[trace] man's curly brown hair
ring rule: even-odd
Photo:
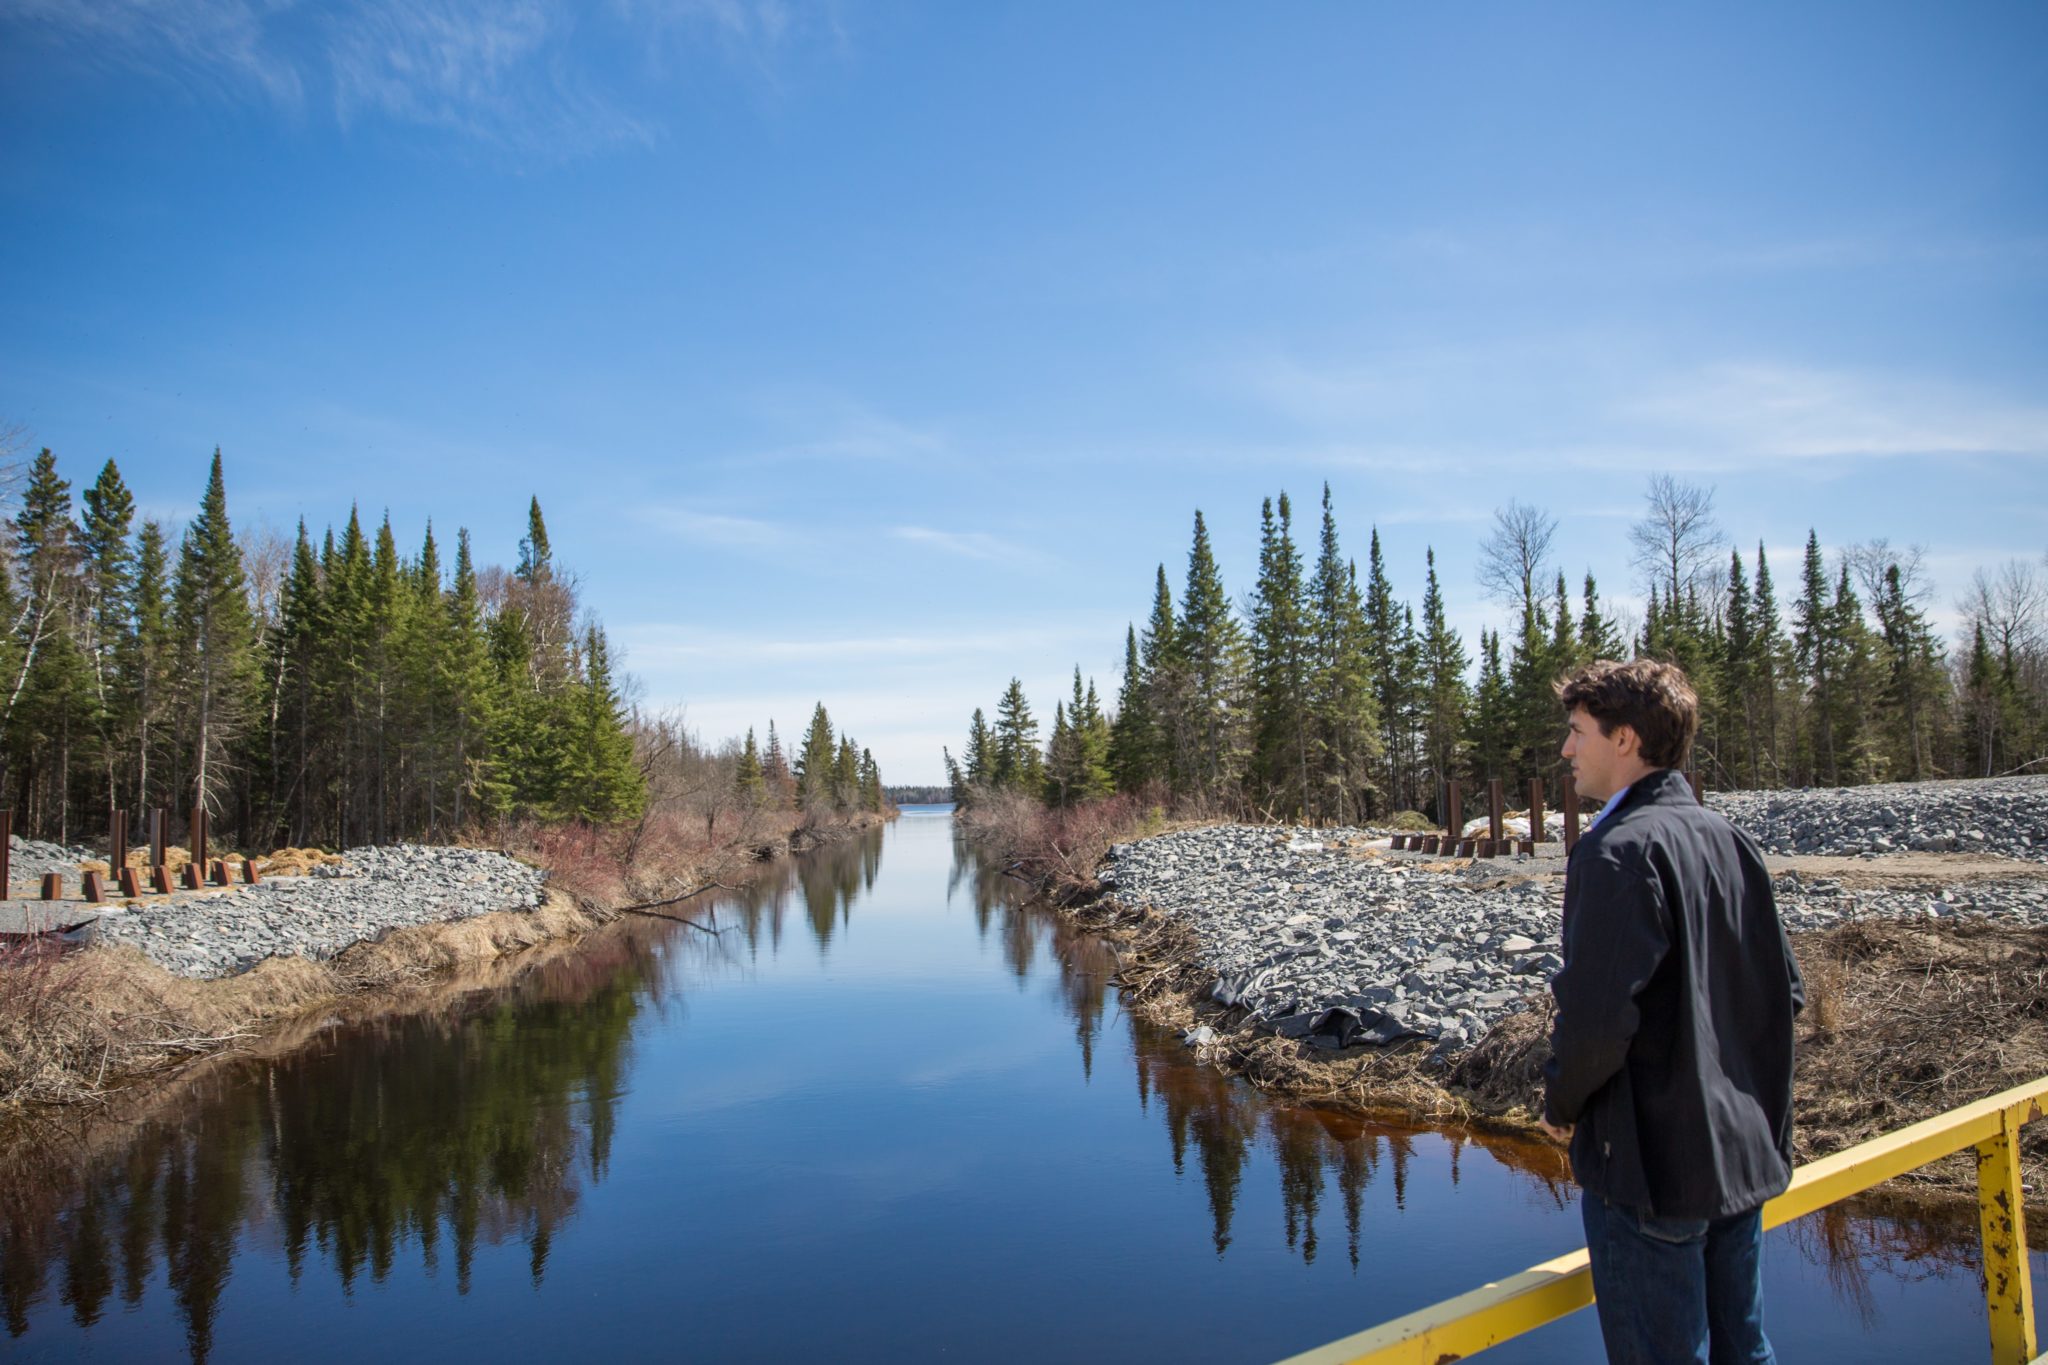
[[[1557,697],[1568,715],[1582,706],[1599,725],[1602,735],[1610,737],[1617,724],[1630,725],[1640,740],[1642,761],[1655,768],[1682,768],[1688,759],[1698,726],[1698,698],[1682,670],[1674,665],[1646,658],[1627,661],[1599,660],[1579,668],[1554,684]]]

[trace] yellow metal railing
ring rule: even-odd
[[[2023,1215],[2018,1135],[2022,1125],[2041,1118],[2048,1095],[2048,1076],[1811,1162],[1796,1171],[1786,1192],[1764,1205],[1761,1221],[1766,1229],[1784,1224],[1966,1147],[1976,1148],[1981,1228],[1992,1365],[2026,1365],[2036,1359],[2037,1345]],[[1592,1304],[1593,1294],[1586,1250],[1582,1249],[1466,1293],[1288,1359],[1282,1365],[1426,1365],[1461,1359]]]

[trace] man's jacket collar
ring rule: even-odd
[[[1676,769],[1666,768],[1647,773],[1635,781],[1623,794],[1618,806],[1602,813],[1598,825],[1604,827],[1625,811],[1638,805],[1653,804],[1673,804],[1682,800],[1685,804],[1696,804],[1688,777]]]

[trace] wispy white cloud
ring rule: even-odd
[[[1732,363],[1712,366],[1653,385],[1644,395],[1615,404],[1615,416],[1663,428],[1675,443],[1749,463],[1768,460],[1940,455],[2048,456],[2048,408],[1940,382],[1762,363]]]
[[[0,35],[40,37],[92,65],[138,71],[225,99],[252,98],[300,112],[324,91],[343,127],[368,118],[450,131],[471,141],[527,153],[572,154],[620,143],[651,143],[660,136],[660,123],[620,94],[621,82],[596,74],[580,35],[641,53],[653,78],[665,78],[663,54],[710,44],[744,67],[770,74],[778,52],[821,36],[837,47],[846,42],[836,5],[824,0],[624,0],[607,7],[566,6],[542,0],[364,0],[336,7],[300,0],[12,0],[0,10]]]
[[[991,562],[1022,562],[1036,558],[1030,552],[983,532],[956,532],[920,526],[897,526],[889,532],[894,538],[914,544],[927,546],[958,557]]]
[[[778,522],[675,504],[653,504],[636,507],[633,512],[635,519],[648,526],[699,542],[738,548],[773,549],[786,547],[793,539],[788,527]]]
[[[0,13],[0,29],[19,25],[72,48],[94,64],[146,69],[221,94],[251,89],[281,104],[297,107],[304,93],[300,70],[276,50],[267,31],[274,16],[286,6],[264,0],[12,0]]]
[[[948,434],[933,425],[912,422],[839,397],[778,391],[762,393],[756,400],[765,421],[791,434],[786,440],[734,455],[729,462],[740,465],[809,461],[832,462],[881,462],[925,460],[947,456],[952,448]]]

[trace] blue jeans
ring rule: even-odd
[[[1762,1328],[1760,1209],[1716,1220],[1652,1218],[1581,1189],[1581,1205],[1602,1336],[1610,1365],[1737,1365],[1772,1365],[1776,1358]]]

